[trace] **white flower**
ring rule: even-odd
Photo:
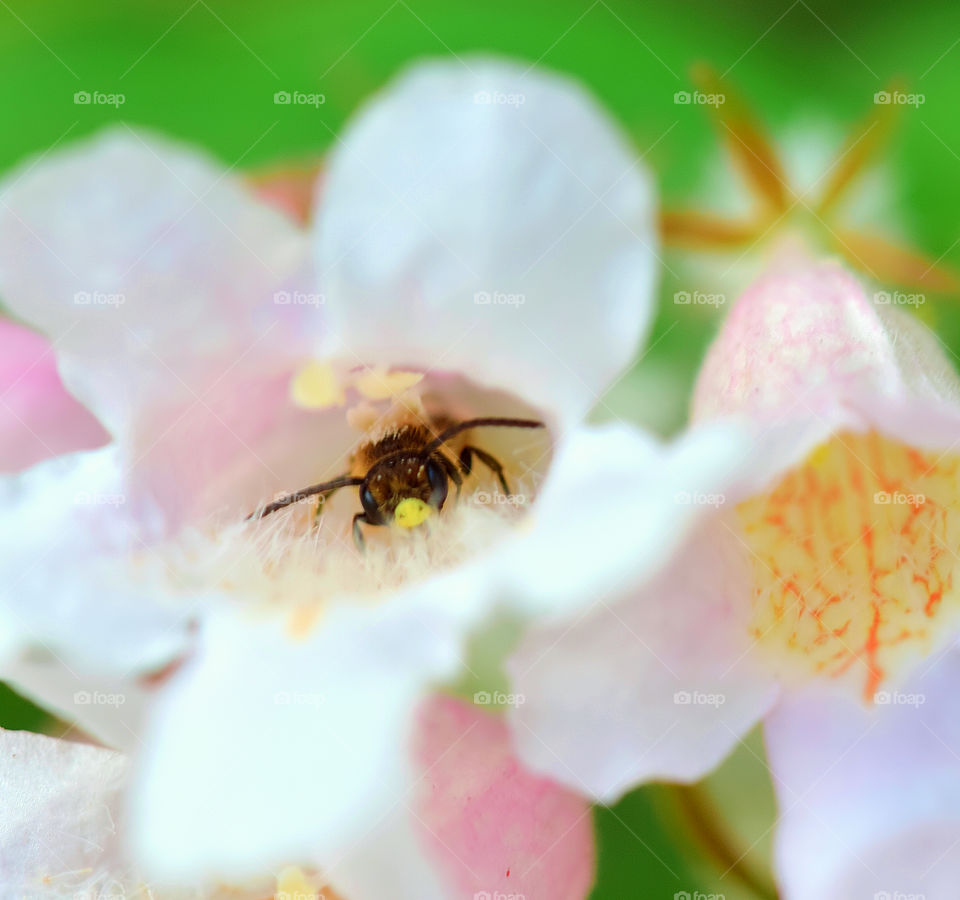
[[[655,244],[651,190],[639,163],[590,98],[568,81],[503,63],[481,60],[418,66],[375,100],[338,141],[321,189],[317,223],[308,236],[251,197],[228,172],[189,150],[123,129],[33,163],[0,187],[0,289],[13,312],[52,339],[65,386],[104,422],[113,442],[99,450],[50,459],[2,480],[0,595],[8,615],[48,653],[47,665],[18,661],[19,686],[63,709],[75,670],[113,680],[164,672],[166,690],[142,732],[138,697],[109,716],[72,715],[102,738],[140,750],[130,831],[150,868],[177,877],[220,872],[238,876],[306,855],[336,873],[336,862],[402,805],[411,779],[403,752],[413,709],[428,686],[460,670],[464,638],[487,614],[514,599],[526,609],[509,562],[537,507],[451,502],[429,527],[407,535],[369,528],[367,554],[358,554],[349,540],[350,515],[359,509],[355,491],[343,491],[325,505],[319,530],[303,508],[248,524],[243,517],[274,496],[339,475],[359,437],[350,422],[425,410],[459,420],[481,415],[537,417],[548,432],[477,428],[476,442],[500,456],[520,493],[573,492],[620,449],[578,425],[597,397],[627,364],[650,318]],[[428,896],[412,879],[398,881],[385,869],[349,896]],[[414,865],[407,847],[383,839],[374,847]],[[525,98],[523,103],[475,103],[482,91]],[[563,511],[548,539],[578,523],[575,509]],[[588,460],[578,454],[584,441],[597,449]],[[573,465],[548,465],[551,450]]]

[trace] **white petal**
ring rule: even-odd
[[[775,846],[777,875],[785,900],[849,900],[855,898],[923,897],[927,900],[954,899],[960,871],[960,656],[955,649],[932,661],[908,684],[879,696],[882,701],[870,711],[854,699],[815,689],[784,699],[766,725],[768,756],[781,812]]]
[[[615,593],[594,592],[581,616],[530,630],[508,662],[513,692],[522,699],[512,715],[517,744],[524,759],[533,767],[604,802],[611,802],[635,784],[652,779],[693,781],[711,771],[768,709],[776,696],[772,681],[752,657],[742,609],[748,597],[748,583],[737,543],[720,522],[714,522],[693,532],[664,569],[647,581],[625,586]]]
[[[174,421],[131,471],[128,454],[120,445],[46,461],[16,475],[0,476],[0,536],[9,552],[0,562],[0,606],[22,637],[62,660],[68,673],[81,661],[99,674],[126,677],[165,666],[183,651],[193,617],[207,598],[203,591],[191,595],[172,577],[170,537],[182,525],[216,513],[222,521],[237,521],[270,497],[315,482],[330,472],[328,461],[350,447],[342,414],[309,415],[288,404],[286,388],[274,379],[224,398],[215,417],[199,407],[171,415]],[[65,696],[60,689],[40,700],[59,708]]]
[[[259,900],[268,894],[276,880],[268,877],[238,885],[175,885],[144,880],[125,854],[122,800],[130,766],[126,757],[107,749],[31,733],[0,730],[0,782],[3,786],[3,804],[0,813],[0,896],[25,900],[56,900],[68,897],[81,900],[148,896],[157,900]]]
[[[120,128],[45,158],[8,178],[0,188],[0,288],[13,311],[52,336],[66,386],[105,422],[123,448],[131,502],[152,498],[168,515],[168,529],[211,512],[244,515],[265,497],[311,483],[326,474],[325,465],[347,448],[340,434],[328,435],[328,421],[292,406],[288,384],[322,325],[322,296],[310,286],[305,236],[215,162],[169,142]],[[294,287],[310,302],[299,303]]]
[[[108,890],[124,880],[126,872],[116,852],[118,799],[126,771],[126,759],[119,754],[100,748],[24,732],[0,731],[0,782],[3,786],[3,805],[0,814],[0,897],[87,896],[83,891]]]
[[[439,871],[427,854],[415,813],[412,809],[414,796],[411,788],[416,782],[411,772],[404,781],[398,781],[395,804],[380,818],[373,821],[339,857],[325,860],[323,870],[338,893],[349,900],[381,900],[384,896],[396,900],[447,900],[449,894],[439,877]]]
[[[510,542],[493,568],[502,573],[502,586],[520,604],[541,614],[559,616],[575,611],[599,595],[632,590],[667,565],[693,529],[725,507],[727,486],[743,477],[744,453],[750,446],[748,432],[727,423],[692,429],[667,445],[633,427],[622,425],[577,428],[560,443],[548,476],[521,534]]]
[[[238,371],[270,372],[295,353],[295,327],[305,307],[277,305],[275,295],[303,276],[305,240],[286,218],[255,199],[222,166],[168,141],[118,128],[25,165],[0,184],[0,289],[10,310],[54,339],[64,383],[116,436],[126,434],[138,417],[148,417],[147,398],[194,400],[220,379]]]
[[[666,446],[625,425],[578,429],[562,443],[527,527],[483,564],[504,598],[522,612],[541,616],[509,663],[513,692],[525,698],[515,714],[516,739],[526,761],[555,778],[608,801],[636,783],[653,778],[695,779],[713,768],[769,707],[773,697],[772,681],[751,655],[746,624],[749,584],[742,549],[724,523],[727,487],[743,478],[750,433],[727,424],[696,428]]]
[[[60,657],[68,667],[80,661],[95,671],[121,675],[163,666],[180,653],[187,638],[187,621],[192,611],[183,603],[168,603],[158,580],[164,564],[151,556],[147,546],[158,536],[160,517],[156,508],[137,508],[126,493],[119,451],[113,446],[47,460],[20,474],[0,477],[0,542],[6,551],[0,559],[0,606],[23,638]],[[138,567],[153,577],[133,579]]]
[[[419,64],[374,100],[350,127],[333,154],[317,227],[317,256],[330,312],[342,322],[346,348],[363,361],[457,371],[485,385],[512,389],[536,405],[571,418],[582,414],[628,362],[651,317],[656,243],[652,189],[644,168],[605,114],[581,88],[564,78],[504,61],[472,59]]]
[[[332,608],[310,636],[298,640],[289,634],[283,616],[246,616],[227,612],[207,620],[199,653],[175,676],[150,730],[133,806],[134,843],[151,870],[175,877],[202,873],[236,877],[301,858],[328,860],[342,854],[394,804],[405,782],[403,753],[414,707],[427,679],[447,677],[457,661],[449,641],[434,632],[418,608],[390,602],[380,608]]]
[[[53,655],[32,653],[19,655],[0,665],[0,678],[21,694],[50,713],[75,726],[84,734],[114,749],[130,753],[137,751],[142,744],[141,726],[150,691],[146,685],[129,678],[93,677],[86,669],[81,673]]]

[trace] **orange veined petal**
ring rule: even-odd
[[[857,686],[866,701],[871,702],[883,684],[932,651],[957,623],[960,598],[953,579],[960,537],[960,455],[921,452],[875,433],[864,434],[840,433],[821,445],[765,494],[741,503],[737,510],[745,541],[752,552],[754,583],[751,634],[782,676],[791,681],[820,676],[849,680]]]

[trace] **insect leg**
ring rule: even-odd
[[[430,457],[440,464],[449,478],[456,486],[458,499],[460,496],[463,480],[459,471],[450,459],[447,458],[445,454],[438,452]]]
[[[477,456],[497,477],[505,495],[510,495],[510,491],[504,474],[502,464],[493,456],[485,451],[469,445],[463,448],[459,458],[461,467],[465,475],[469,475],[472,469],[473,456]]]
[[[353,539],[357,548],[361,553],[365,552],[365,541],[360,527],[360,523],[369,524],[373,525],[368,518],[366,512],[359,512],[353,517],[352,526]]]

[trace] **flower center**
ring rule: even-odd
[[[752,556],[754,580],[751,634],[770,655],[780,676],[795,677],[823,676],[848,679],[861,688],[865,701],[873,702],[882,683],[932,651],[937,640],[957,618],[958,598],[952,571],[960,541],[960,494],[957,477],[960,455],[917,451],[878,434],[840,433],[816,449],[768,493],[741,503],[736,509]]]

